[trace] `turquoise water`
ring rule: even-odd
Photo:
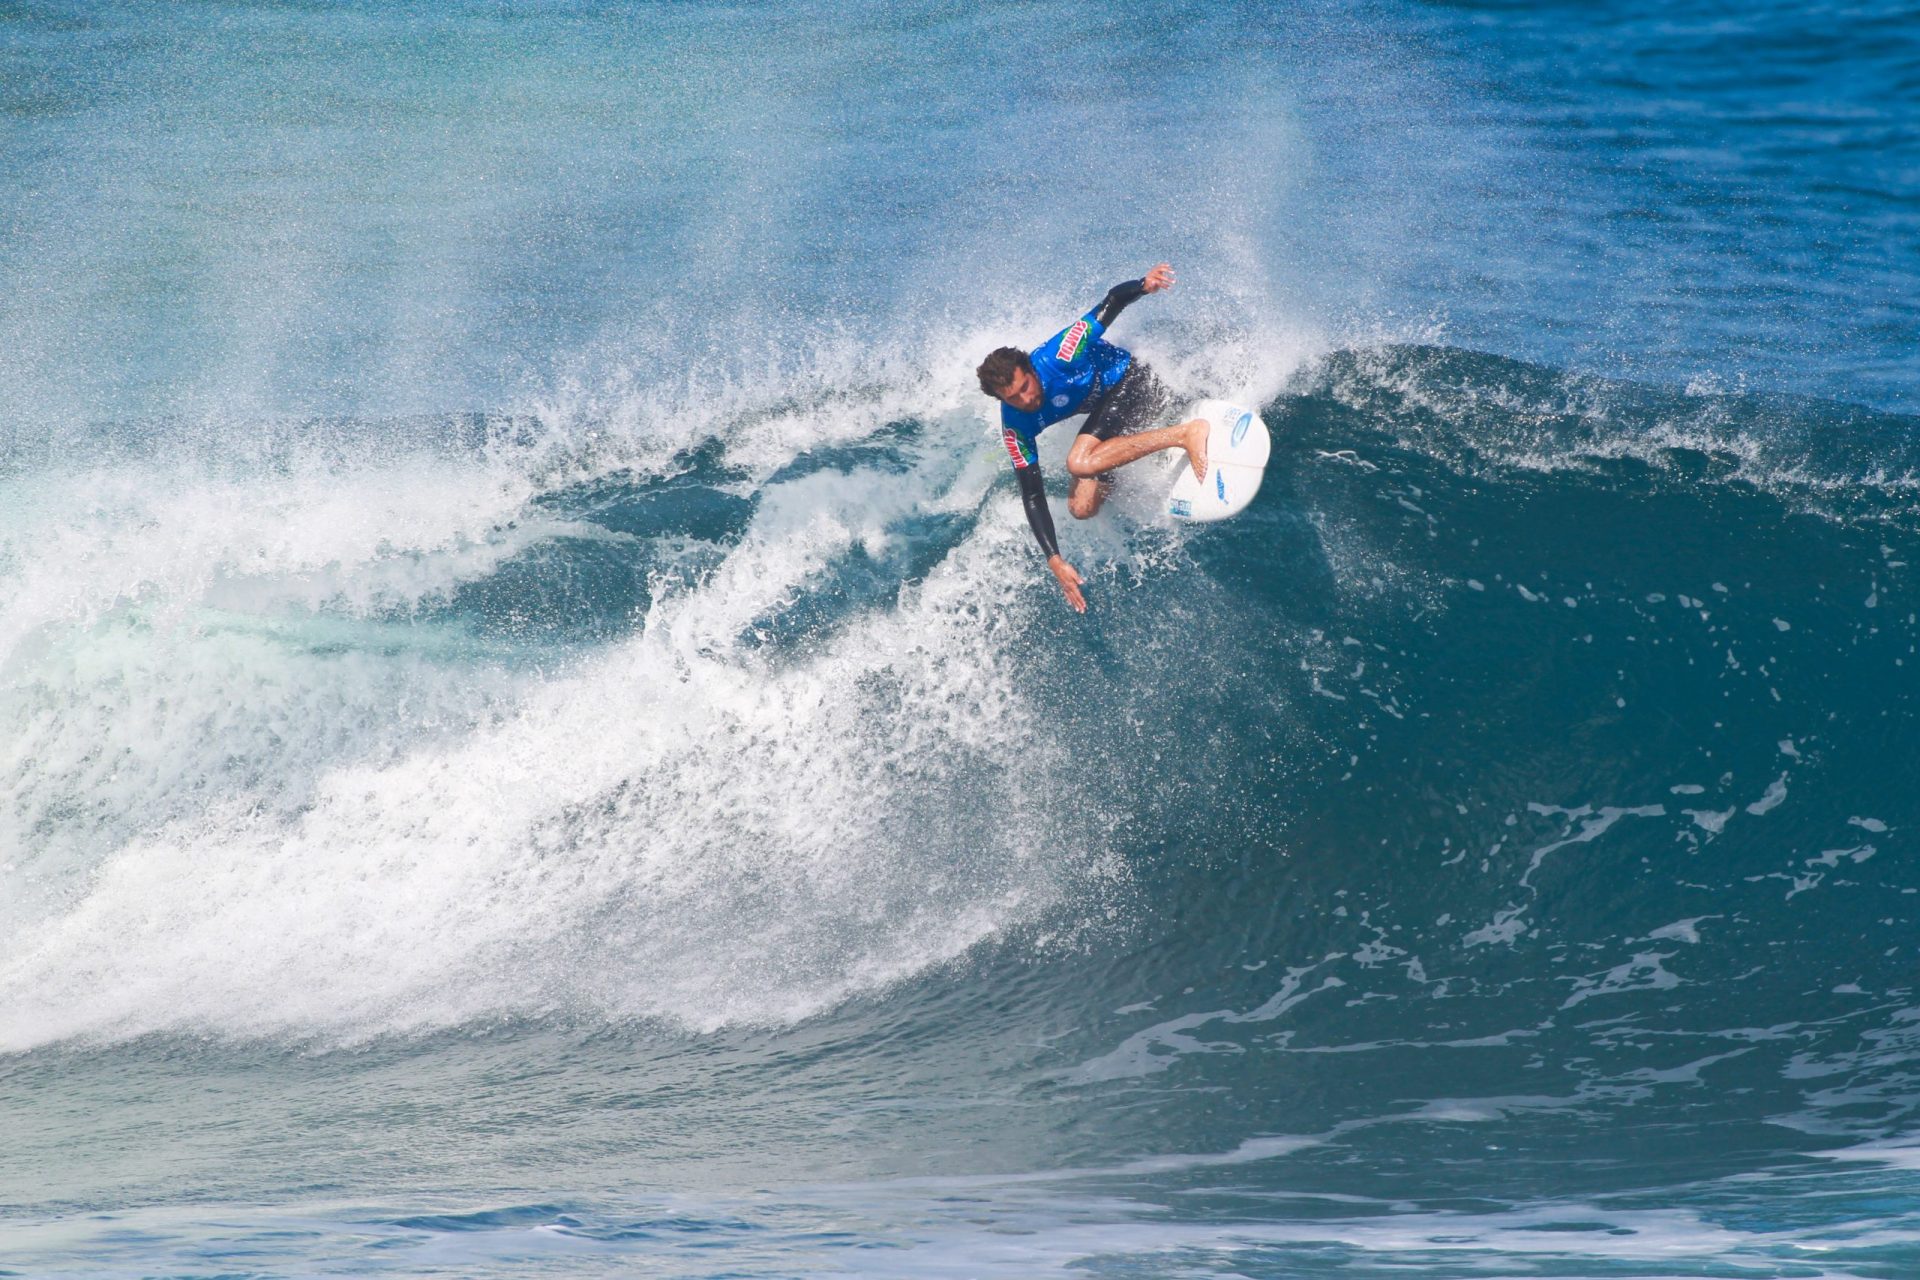
[[[0,9],[0,1111],[0,1273],[117,1276],[315,1275],[1903,1277],[1920,1268],[1914,828],[1920,536],[1914,232],[1920,27],[1893,7],[1145,6],[1113,11],[1059,4],[953,13],[933,7],[219,5]],[[1038,569],[973,363],[1001,341],[1032,340],[1161,257],[1181,284],[1127,313],[1122,336],[1184,392],[1257,398],[1277,447],[1260,501],[1224,526],[1168,528],[1142,482],[1063,535],[1093,607],[1070,615]]]

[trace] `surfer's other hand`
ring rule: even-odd
[[[1174,274],[1169,264],[1164,262],[1154,266],[1143,279],[1144,290],[1149,293],[1161,291],[1171,287],[1175,282]]]
[[[1057,554],[1048,559],[1048,567],[1055,577],[1067,602],[1078,612],[1084,613],[1086,609],[1086,602],[1079,586],[1084,580],[1077,570]]]

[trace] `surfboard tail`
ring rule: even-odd
[[[1210,522],[1228,518],[1244,510],[1260,490],[1271,447],[1269,431],[1256,410],[1221,400],[1202,400],[1192,407],[1187,416],[1204,418],[1209,422],[1207,475],[1196,478],[1184,451],[1168,451],[1178,459],[1178,467],[1166,500],[1166,512],[1172,518],[1194,522]]]

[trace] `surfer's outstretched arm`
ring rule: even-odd
[[[1016,470],[1016,479],[1029,524],[1046,558],[1048,570],[1052,572],[1069,604],[1078,612],[1084,612],[1086,607],[1084,596],[1080,590],[1081,576],[1059,553],[1055,529],[1045,493],[1044,478],[1036,462]]]
[[[1127,306],[1146,294],[1143,280],[1132,280],[1113,286],[1091,314],[1103,329],[1109,328]]]
[[[1103,330],[1109,327],[1127,306],[1146,294],[1170,288],[1174,282],[1174,276],[1168,263],[1156,264],[1142,279],[1124,282],[1113,287],[1091,314]]]
[[[1032,464],[1016,471],[1016,478],[1028,522],[1044,555],[1050,560],[1059,555],[1056,533],[1045,494],[1044,479],[1037,464]]]

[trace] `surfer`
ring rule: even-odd
[[[1061,556],[1038,461],[1037,436],[1043,429],[1070,416],[1087,415],[1065,460],[1070,475],[1069,512],[1077,519],[1089,519],[1102,505],[1114,469],[1165,449],[1184,448],[1196,475],[1205,478],[1208,423],[1202,417],[1150,430],[1147,425],[1166,414],[1172,398],[1148,367],[1128,351],[1104,340],[1103,334],[1126,307],[1142,296],[1171,288],[1175,278],[1169,265],[1161,262],[1140,279],[1115,285],[1095,308],[1029,353],[1013,346],[994,350],[976,369],[982,391],[1000,400],[1004,442],[1010,455],[1029,524],[1068,603],[1078,612],[1086,611],[1081,575]]]

